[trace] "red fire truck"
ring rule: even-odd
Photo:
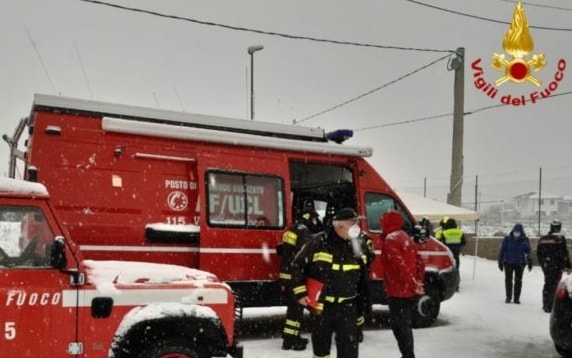
[[[26,180],[43,183],[57,199],[55,206],[69,232],[89,259],[139,260],[182,265],[211,272],[232,287],[241,307],[280,305],[281,301],[278,286],[279,260],[275,249],[286,227],[303,207],[312,205],[328,220],[338,208],[353,207],[368,218],[362,222],[362,229],[372,237],[379,235],[379,216],[388,209],[398,209],[406,219],[406,229],[411,231],[415,225],[414,218],[397,195],[365,159],[372,155],[372,149],[333,143],[324,129],[218,117],[46,95],[36,95],[29,118],[23,119],[12,137],[4,136],[11,148],[11,172],[14,176],[22,158],[24,165],[22,171]],[[420,251],[427,264],[427,295],[420,300],[417,326],[431,325],[439,313],[440,302],[451,297],[457,285],[458,275],[449,251],[435,239],[420,244]],[[372,272],[374,303],[384,303],[381,262],[375,260]],[[22,149],[20,137],[27,127],[28,136]]]
[[[242,356],[242,348],[234,341],[234,298],[231,289],[210,273],[181,266],[123,261],[97,261],[84,259],[80,249],[70,239],[56,217],[46,189],[42,184],[1,177],[0,182],[0,269],[0,331],[0,349],[3,357],[139,357],[156,358],[176,356],[182,358]]]

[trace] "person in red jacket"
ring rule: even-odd
[[[418,254],[417,245],[412,238],[402,229],[404,222],[403,218],[398,211],[393,210],[384,213],[380,219],[382,233],[380,237],[381,243],[381,258],[384,268],[384,282],[390,313],[390,324],[403,358],[415,358],[412,326],[412,317],[416,304],[418,295],[424,294],[424,280],[425,270],[423,261]]]

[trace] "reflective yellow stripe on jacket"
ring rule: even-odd
[[[288,230],[283,235],[283,242],[291,245],[296,246],[297,238],[298,237],[296,233],[292,231]]]
[[[341,271],[345,272],[353,270],[358,270],[360,269],[360,265],[356,264],[346,264],[342,265],[338,264],[333,264],[332,266],[332,270],[335,271]]]
[[[333,255],[329,253],[323,252],[318,252],[314,254],[313,258],[313,262],[317,262],[321,261],[323,262],[332,263],[333,261]]]
[[[459,244],[461,243],[461,239],[463,235],[463,231],[461,229],[457,228],[450,228],[452,229],[447,229],[442,232],[442,235],[446,244]]]

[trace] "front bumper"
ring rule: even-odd
[[[443,287],[442,294],[443,292],[442,301],[444,301],[450,298],[454,295],[458,288],[460,280],[459,272],[456,267],[452,267],[448,269],[441,271],[439,274],[443,284]]]

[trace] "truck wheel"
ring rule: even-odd
[[[418,299],[415,312],[414,312],[412,321],[413,327],[418,328],[423,328],[431,326],[436,320],[439,314],[440,310],[440,298],[438,290],[435,287],[429,286],[425,288],[425,294]]]
[[[208,355],[194,345],[192,341],[184,339],[164,338],[150,343],[146,345],[139,355],[140,358],[210,358]]]

